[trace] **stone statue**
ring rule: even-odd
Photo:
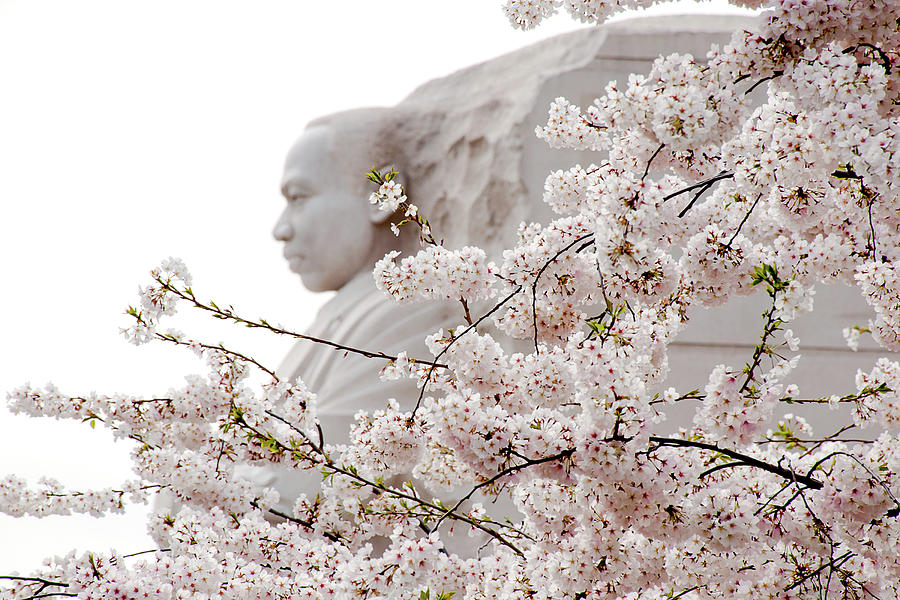
[[[633,71],[646,71],[656,56],[676,51],[704,54],[712,42],[724,42],[744,20],[732,17],[692,16],[637,19],[559,36],[422,85],[396,107],[360,109],[327,116],[311,122],[288,153],[281,187],[288,204],[274,227],[273,236],[284,243],[284,254],[291,268],[311,291],[337,290],[336,296],[321,309],[308,333],[348,346],[431,359],[422,340],[438,328],[462,324],[462,312],[456,303],[398,306],[375,289],[371,273],[374,263],[392,248],[411,253],[418,249],[415,234],[395,238],[388,226],[391,217],[368,204],[368,196],[376,187],[363,176],[371,167],[396,168],[412,202],[427,216],[437,237],[444,237],[449,248],[469,244],[485,247],[492,259],[513,243],[520,221],[549,221],[553,215],[541,201],[544,180],[551,170],[602,160],[601,155],[552,150],[534,135],[534,127],[545,122],[547,107],[560,94],[585,104],[593,100],[610,79],[624,80]],[[385,361],[368,359],[300,340],[278,368],[280,377],[301,378],[319,397],[318,411],[328,442],[343,443],[356,411],[383,408],[388,398],[396,398],[403,409],[411,409],[419,392],[411,380],[380,382],[378,375]],[[255,471],[252,478],[262,485],[274,485],[282,494],[281,510],[287,511],[298,494],[318,487],[317,475]]]
[[[422,338],[428,330],[455,321],[458,310],[450,303],[398,307],[376,290],[371,273],[374,263],[395,246],[414,252],[416,241],[408,230],[399,238],[394,236],[388,224],[393,215],[381,211],[367,200],[376,187],[363,176],[371,167],[394,166],[405,176],[403,147],[394,140],[399,127],[403,126],[399,111],[388,109],[364,109],[332,115],[312,122],[290,150],[286,160],[281,190],[288,203],[273,230],[274,237],[284,243],[284,254],[291,268],[310,291],[339,291],[320,311],[308,334],[348,346],[394,354],[406,350],[410,356],[429,357]],[[407,399],[417,391],[412,381],[379,382],[378,374],[386,363],[303,341],[298,342],[282,363],[278,374],[291,379],[299,377],[319,395],[323,429],[330,442],[345,442],[354,415],[358,410],[382,407],[388,398]]]
[[[612,78],[623,82],[631,72],[647,72],[656,56],[677,51],[703,57],[712,43],[724,43],[748,18],[692,15],[634,19],[562,35],[422,85],[396,107],[363,109],[336,114],[312,121],[288,154],[281,190],[288,203],[272,234],[284,244],[285,259],[307,288],[314,291],[337,290],[337,295],[320,310],[308,334],[350,346],[431,359],[422,341],[431,331],[462,323],[460,308],[454,303],[397,306],[376,290],[370,273],[375,261],[393,248],[409,253],[418,250],[415,236],[395,238],[387,227],[391,217],[368,205],[368,196],[376,188],[363,177],[371,167],[396,167],[412,201],[428,217],[437,237],[445,237],[449,248],[469,244],[483,246],[493,258],[512,243],[520,221],[547,221],[553,217],[541,201],[544,179],[551,170],[601,161],[603,157],[550,149],[533,135],[535,126],[545,123],[549,103],[560,94],[583,106],[589,104]],[[388,398],[396,398],[403,409],[411,409],[419,392],[410,380],[379,382],[378,374],[385,362],[363,358],[300,340],[284,360],[278,372],[283,377],[300,377],[319,397],[319,413],[328,442],[344,442],[356,411],[383,408]],[[667,384],[687,390],[704,384],[712,367],[733,354],[736,368],[750,355],[760,331],[754,299],[741,299],[740,305],[752,304],[752,310],[729,305],[703,315],[670,347],[672,374]],[[838,289],[818,297],[833,297],[829,314],[816,313],[816,320],[825,317],[836,339],[823,339],[818,327],[805,336],[803,323],[798,322],[807,357],[801,372],[813,388],[844,389],[853,383],[835,380],[848,374],[848,360],[870,365],[873,357],[849,354],[839,338],[840,327],[867,319],[868,311],[854,290]],[[301,491],[315,490],[319,481],[303,482],[293,473],[280,476],[267,472],[254,479],[280,489],[284,511]],[[830,364],[836,360],[845,366],[822,376],[815,356]]]
[[[566,168],[578,162],[600,162],[602,157],[550,149],[534,135],[534,127],[545,122],[548,104],[560,94],[587,105],[611,79],[625,80],[630,72],[648,70],[650,62],[660,54],[676,51],[703,55],[711,43],[724,42],[746,19],[713,15],[636,19],[562,35],[424,84],[395,107],[362,109],[335,114],[311,122],[287,155],[281,190],[288,204],[273,230],[274,237],[284,243],[285,259],[311,291],[337,290],[337,295],[321,309],[309,333],[350,346],[428,358],[422,339],[443,325],[459,325],[462,313],[454,303],[426,306],[395,306],[374,288],[371,273],[374,262],[394,247],[408,253],[418,250],[415,236],[395,238],[387,227],[391,216],[377,211],[366,200],[375,187],[363,177],[370,168],[394,166],[398,171],[411,199],[429,219],[437,236],[446,238],[447,246],[480,245],[493,257],[512,244],[520,221],[548,221],[553,216],[541,201],[544,179],[551,170]],[[300,340],[286,358],[278,371],[285,377],[301,377],[320,398],[320,410],[329,439],[343,442],[355,411],[383,406],[385,399],[395,397],[407,408],[416,392],[410,381],[380,384],[376,375],[384,364]]]

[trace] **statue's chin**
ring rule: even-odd
[[[329,288],[324,285],[322,278],[318,276],[302,273],[299,276],[304,287],[311,292],[324,292],[334,288]]]
[[[347,282],[341,280],[330,273],[321,273],[305,272],[298,274],[304,287],[309,291],[318,293],[323,292],[334,291],[339,289]]]

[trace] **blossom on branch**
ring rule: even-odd
[[[149,523],[159,548],[133,561],[117,553],[58,556],[34,576],[5,575],[2,600],[64,595],[86,598],[312,598],[660,600],[900,598],[900,364],[884,356],[826,397],[806,399],[791,378],[800,361],[798,338],[785,325],[813,309],[816,283],[855,284],[874,311],[873,322],[844,332],[854,348],[864,332],[888,351],[900,348],[900,51],[900,3],[847,0],[741,0],[735,4],[765,9],[756,29],[740,32],[702,59],[680,54],[657,58],[649,73],[610,83],[587,109],[558,97],[536,134],[554,148],[607,151],[603,163],[554,172],[546,179],[544,199],[557,216],[548,223],[522,223],[515,244],[494,261],[479,247],[445,248],[390,172],[370,171],[373,203],[417,225],[423,249],[411,257],[390,251],[374,268],[376,286],[400,304],[450,299],[461,303],[460,325],[428,336],[429,358],[349,347],[255,320],[196,296],[184,265],[172,258],[154,271],[135,308],[129,340],[186,346],[206,359],[208,370],[160,398],[65,394],[54,387],[21,387],[9,396],[14,412],[98,423],[134,442],[135,481],[111,490],[78,493],[46,480],[35,490],[18,477],[0,479],[0,510],[16,515],[114,511],[159,487],[176,499]],[[237,350],[158,329],[179,303],[224,320],[383,361],[383,379],[411,378],[420,388],[414,407],[384,397],[384,409],[357,413],[346,444],[334,444],[321,425],[316,393]],[[752,293],[766,301],[757,342],[744,364],[724,361],[686,390],[670,383],[670,347],[694,313]],[[563,8],[577,19],[598,23],[620,10],[656,4],[650,0],[506,0],[504,10],[513,23],[526,29]],[[280,468],[293,477],[321,477],[317,494],[302,494],[284,509],[275,490],[244,476],[253,467]],[[817,432],[805,418],[780,410],[785,404],[808,404],[813,412],[848,406],[847,422],[835,431]],[[691,416],[687,426],[664,436],[659,425],[676,412]],[[847,432],[876,427],[869,438]],[[255,386],[251,369],[267,381]]]

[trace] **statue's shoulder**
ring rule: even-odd
[[[398,304],[380,292],[375,286],[371,274],[364,272],[342,288],[319,311],[307,334],[351,348],[394,354],[405,351],[411,356],[428,356],[423,339],[433,331],[458,324],[459,310],[456,304],[449,302],[439,302],[424,304]],[[279,369],[279,375],[292,378],[300,377],[315,391],[320,391],[331,377],[357,370],[377,372],[383,365],[383,361],[377,361],[342,351],[330,346],[300,339],[291,349]]]

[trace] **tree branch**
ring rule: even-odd
[[[252,364],[267,374],[275,381],[279,381],[279,378],[274,371],[263,365],[255,359],[239,352],[226,348],[222,343],[215,345],[203,343],[193,340],[181,340],[170,334],[156,332],[157,339],[182,346],[191,347],[199,347],[204,349],[220,351],[228,355],[251,364]]]
[[[454,337],[442,351],[435,357],[435,361],[439,360],[458,340],[471,331],[491,315],[498,310],[523,289],[520,284],[508,295],[500,302],[470,325],[458,336]],[[447,368],[447,365],[442,365],[434,361],[430,367],[420,391],[416,404],[412,412],[412,417],[414,417],[419,408],[427,386],[434,370],[437,366]]]
[[[719,453],[734,459],[741,464],[752,466],[777,475],[790,481],[795,481],[813,489],[821,489],[823,484],[810,476],[801,474],[786,468],[771,464],[747,455],[713,444],[685,439],[651,436],[650,441],[660,447],[668,446],[679,447],[688,447],[708,450]]]
[[[437,530],[446,517],[458,509],[463,503],[471,498],[477,490],[492,484],[504,477],[518,471],[529,467],[570,457],[574,453],[575,449],[571,448],[551,456],[543,457],[539,459],[525,459],[526,462],[502,470],[487,480],[476,485],[451,508],[440,517],[434,526],[434,530]]]
[[[832,559],[825,563],[815,570],[803,576],[791,585],[784,588],[784,591],[789,591],[801,585],[811,578],[816,576],[825,569],[831,567],[838,567],[845,562],[853,555],[851,551],[848,551],[836,559]]]
[[[0,575],[0,579],[5,580],[21,581],[28,582],[39,583],[48,586],[69,587],[69,583],[57,582],[51,581],[43,578],[37,577],[16,576]]]
[[[747,221],[760,200],[763,194],[759,194],[749,210],[744,216],[734,233],[727,243],[725,247],[730,248],[732,243],[733,242],[743,226]]]
[[[646,165],[645,170],[640,181],[644,181],[649,173],[650,168],[652,164],[655,159],[664,148],[666,144],[660,144],[660,145],[653,154],[648,161]]]
[[[725,179],[729,179],[734,177],[734,173],[729,171],[724,171],[717,174],[717,175],[702,181],[698,182],[668,195],[663,198],[664,202],[695,189],[709,185]]]
[[[404,500],[415,502],[417,506],[431,509],[435,515],[444,513],[445,509],[433,503],[422,499],[417,496],[389,487],[377,481],[372,481],[361,475],[352,467],[341,466],[333,462],[324,451],[317,448],[304,432],[295,428],[306,441],[321,457],[320,466],[329,471],[346,476],[374,490]],[[501,523],[488,519],[480,521],[463,514],[453,513],[446,516],[467,524],[485,533],[520,556],[524,556],[523,552],[499,532],[487,525],[509,528],[521,535],[526,535],[511,525]],[[295,457],[294,451],[272,436],[247,423],[242,417],[238,417],[233,424],[249,432],[248,441],[259,443],[262,439],[273,444],[276,452],[285,453]],[[287,516],[283,513],[272,513],[295,522],[295,518]],[[308,526],[312,525],[305,522],[297,521],[301,525]],[[287,422],[282,417],[278,417],[283,422]]]
[[[173,293],[180,298],[193,304],[197,308],[212,313],[214,317],[224,320],[229,320],[250,328],[262,328],[274,333],[325,345],[341,351],[357,354],[369,358],[374,358],[395,361],[398,357],[378,351],[372,351],[351,347],[328,340],[288,330],[281,327],[271,325],[263,319],[255,321],[237,315],[231,308],[223,309],[211,302],[209,305],[200,302],[189,288],[182,290],[159,278],[154,278],[163,288]],[[428,365],[434,368],[447,368],[447,366],[436,362],[423,360],[410,357],[409,361],[419,364]]]

